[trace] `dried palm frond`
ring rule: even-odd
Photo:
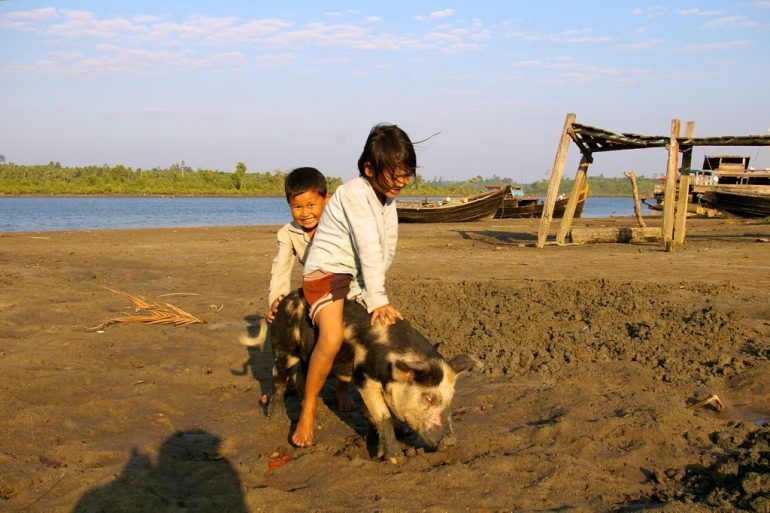
[[[93,331],[100,330],[109,325],[117,323],[138,322],[152,324],[159,324],[179,326],[185,326],[198,323],[204,323],[206,322],[173,305],[168,303],[160,303],[149,300],[107,287],[104,288],[125,297],[134,305],[136,313],[144,309],[145,313],[140,315],[125,315],[107,320],[88,330]]]

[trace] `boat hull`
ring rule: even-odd
[[[520,198],[512,197],[505,198],[502,205],[495,214],[494,219],[529,218],[538,218],[542,217],[544,205],[537,196],[527,197]],[[570,197],[566,197],[556,201],[554,205],[553,218],[562,218],[566,209]],[[586,186],[580,193],[573,218],[580,218],[587,198],[588,190]]]
[[[397,201],[398,220],[402,223],[439,223],[468,222],[492,218],[500,206],[508,189],[503,188],[489,193],[473,196],[457,202],[439,205],[438,202],[426,201]]]
[[[770,191],[766,192],[731,190],[726,190],[718,187],[714,192],[716,199],[716,204],[718,208],[736,216],[745,217],[766,217],[770,216]]]

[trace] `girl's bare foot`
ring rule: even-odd
[[[296,428],[291,437],[291,441],[295,446],[303,448],[312,446],[314,441],[314,412],[307,411],[311,408],[303,406]]]

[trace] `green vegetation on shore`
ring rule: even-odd
[[[271,172],[247,172],[245,164],[239,162],[233,172],[200,169],[194,170],[182,163],[167,168],[135,169],[121,165],[107,166],[64,167],[54,161],[46,165],[32,165],[0,164],[0,194],[5,195],[183,195],[282,196],[285,170],[275,170]],[[489,178],[476,177],[464,182],[440,179],[425,180],[419,173],[415,183],[403,190],[405,196],[440,196],[473,194],[486,190],[484,185],[501,184],[517,184],[512,179],[494,175]],[[590,178],[591,196],[630,196],[632,191],[627,178],[606,178],[600,175]],[[542,180],[529,184],[523,184],[524,193],[544,195],[548,185],[548,180]],[[651,192],[657,180],[638,176],[639,192]],[[560,187],[560,193],[568,193],[572,185],[572,179],[564,178]],[[341,178],[328,176],[328,183],[332,191],[343,182]]]

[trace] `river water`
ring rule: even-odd
[[[218,197],[56,197],[0,197],[0,232],[133,228],[255,225],[275,225],[287,223],[291,217],[284,197],[250,197],[246,198]],[[589,198],[584,206],[583,217],[624,217],[633,215],[633,198]],[[649,213],[643,204],[643,215]]]

